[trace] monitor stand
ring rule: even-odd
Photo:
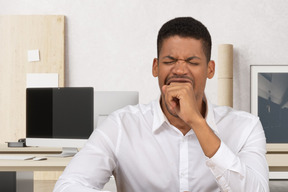
[[[62,153],[60,154],[47,155],[50,157],[71,157],[75,155],[78,151],[78,148],[68,147],[63,147],[62,149]]]

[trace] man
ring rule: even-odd
[[[246,192],[269,191],[268,182],[268,170],[265,155],[265,136],[259,119],[245,112],[237,111],[227,107],[214,106],[206,98],[204,92],[206,79],[214,77],[215,63],[210,59],[211,51],[211,38],[209,32],[203,24],[192,18],[176,18],[164,24],[159,32],[157,41],[158,57],[153,60],[153,76],[158,78],[161,95],[160,99],[147,105],[130,106],[117,111],[110,115],[102,125],[94,131],[86,145],[72,160],[55,186],[55,191],[82,191],[100,191],[112,175],[116,176],[117,192],[134,192],[147,191],[156,192],[163,191],[167,192],[202,191],[208,192],[221,191],[241,191]]]

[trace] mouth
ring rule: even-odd
[[[178,83],[191,83],[193,86],[193,80],[191,78],[187,77],[170,77],[172,78],[168,78],[165,84],[167,85],[171,85],[170,84],[175,82]]]

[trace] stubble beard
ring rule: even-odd
[[[179,116],[175,113],[171,111],[166,101],[165,100],[165,96],[163,96],[164,100],[163,102],[164,102],[165,107],[169,114],[177,118],[179,118]]]

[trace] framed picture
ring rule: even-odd
[[[264,65],[266,66],[253,65],[251,68],[251,113],[259,117],[265,132],[266,139],[267,145],[267,151],[288,151],[288,66],[277,66],[275,65],[271,66]]]

